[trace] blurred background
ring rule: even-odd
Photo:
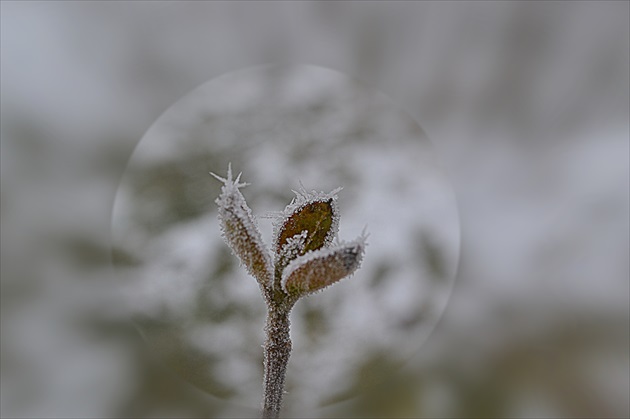
[[[256,415],[258,344],[264,311],[252,279],[243,274],[216,235],[214,200],[219,187],[205,172],[222,172],[230,160],[252,185],[243,191],[257,215],[283,208],[299,177],[307,188],[329,190],[341,184],[341,239],[353,239],[367,222],[372,233],[364,273],[306,300],[294,317],[293,340],[314,351],[312,357],[296,353],[289,366],[287,415],[329,417],[623,417],[630,415],[630,272],[629,261],[630,11],[628,2],[456,2],[452,3],[266,2],[5,2],[0,2],[1,92],[0,168],[1,298],[0,414],[4,417],[239,417]],[[327,310],[360,295],[368,303],[378,290],[387,296],[382,306],[401,310],[368,319],[401,319],[388,341],[386,324],[357,352],[354,339],[335,340],[345,330],[361,330],[362,322],[331,326]],[[403,242],[380,209],[397,199],[423,216]],[[284,71],[253,70],[233,71],[269,62]],[[334,362],[342,367],[313,376],[318,366]],[[405,257],[388,264],[396,246],[406,249]],[[363,319],[365,304],[360,306],[344,319]],[[178,272],[179,288],[167,281],[167,272]],[[269,220],[259,220],[264,236],[270,237]],[[392,220],[409,213],[394,206]],[[418,309],[406,318],[405,307]]]

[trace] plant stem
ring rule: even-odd
[[[284,384],[287,366],[291,352],[291,343],[289,329],[290,322],[289,317],[290,308],[279,304],[269,304],[266,326],[265,325],[266,339],[264,346],[264,393],[263,410],[262,414],[263,418],[278,418],[281,406],[284,389]]]

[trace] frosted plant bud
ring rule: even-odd
[[[216,202],[219,208],[219,218],[224,239],[248,270],[259,282],[268,310],[263,358],[264,373],[263,378],[264,396],[262,417],[277,418],[281,407],[287,365],[291,350],[289,327],[289,312],[299,298],[322,289],[354,273],[361,263],[365,249],[367,236],[365,232],[353,242],[330,245],[337,234],[339,218],[336,202],[339,188],[329,193],[312,191],[308,192],[302,187],[284,211],[276,215],[274,225],[274,248],[275,258],[273,262],[244,198],[238,189],[246,183],[239,183],[241,174],[233,181],[231,167],[229,165],[227,178],[215,177],[224,183]]]
[[[276,270],[281,273],[290,261],[305,253],[305,246],[308,233],[307,230],[303,230],[300,234],[297,234],[292,237],[289,237],[283,245],[280,251],[276,254],[275,265]]]
[[[216,200],[221,229],[223,238],[251,275],[255,277],[262,286],[268,287],[272,285],[273,269],[271,257],[264,243],[260,232],[252,215],[251,211],[239,189],[248,184],[239,182],[241,173],[233,181],[231,164],[228,168],[227,178],[223,178],[211,173],[216,178],[224,183],[219,196]]]
[[[338,244],[329,248],[323,248],[315,251],[311,251],[293,260],[284,270],[281,284],[284,291],[291,295],[301,296],[318,291],[354,273],[360,265],[364,253],[367,237],[363,235],[352,242]]]
[[[302,255],[309,251],[313,251],[329,245],[337,234],[339,218],[336,202],[337,198],[336,194],[341,188],[335,190],[329,193],[317,192],[307,192],[303,187],[298,191],[294,191],[296,197],[277,218],[274,224],[275,248],[276,255],[282,255],[287,244],[291,247],[295,247],[288,242],[293,238],[305,234],[302,247],[295,255],[295,257]]]

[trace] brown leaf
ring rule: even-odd
[[[365,247],[365,237],[363,236],[351,242],[310,252],[293,260],[287,267],[283,273],[282,286],[285,291],[291,295],[306,295],[320,290],[352,274],[359,266],[362,259]]]

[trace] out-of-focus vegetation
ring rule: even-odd
[[[362,210],[377,220],[382,206],[372,209],[369,183],[398,197],[415,190],[425,176],[399,176],[419,156],[432,156],[411,139],[423,136],[412,123],[382,117],[391,105],[362,110],[364,88],[327,90],[315,80],[289,85],[290,73],[263,73],[236,92],[227,78],[217,88],[214,107],[190,122],[198,103],[178,104],[182,124],[166,132],[187,134],[155,141],[172,146],[131,153],[149,126],[177,100],[208,79],[248,65],[273,62],[303,62],[335,68],[383,91],[418,121],[434,143],[457,196],[462,228],[461,259],[454,291],[441,321],[425,343],[413,334],[437,319],[432,290],[448,289],[451,263],[436,232],[421,228],[409,232],[409,266],[368,246],[369,276],[352,278],[368,296],[384,292],[398,279],[422,271],[423,293],[409,293],[404,286],[383,303],[373,318],[391,320],[395,339],[372,346],[352,339],[333,340],[345,330],[330,322],[328,307],[344,307],[360,289],[341,282],[346,291],[305,300],[296,310],[293,328],[302,346],[289,363],[287,411],[296,416],[493,417],[627,417],[630,386],[629,287],[629,11],[627,2],[381,3],[221,3],[78,3],[0,2],[2,110],[0,169],[1,287],[1,413],[3,417],[256,416],[264,309],[251,278],[236,275],[235,259],[218,243],[213,200],[220,187],[206,172],[224,170],[228,160],[257,186],[243,191],[258,213],[279,208],[291,199],[286,186],[295,188],[300,167],[305,186],[326,190],[343,184],[342,217]],[[124,240],[111,241],[112,205],[121,180],[132,209],[128,224],[116,224]],[[333,372],[313,375],[323,356],[352,354],[352,344],[362,348],[361,356],[343,358],[339,371],[351,371],[339,382]],[[373,240],[384,250],[398,242],[386,225],[369,225]],[[362,229],[365,218],[349,216],[347,236]],[[440,220],[440,208],[424,206],[421,220]],[[417,311],[405,316],[405,296],[418,300]],[[270,99],[272,107],[249,102],[247,96]],[[355,148],[363,160],[352,159]]]

